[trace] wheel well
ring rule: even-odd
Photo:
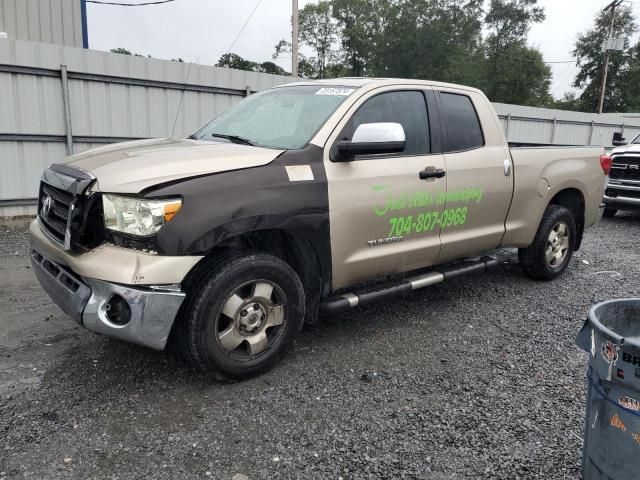
[[[305,320],[309,323],[314,323],[317,319],[321,297],[327,294],[330,287],[328,280],[330,276],[329,272],[323,272],[317,253],[310,242],[300,235],[293,232],[279,229],[265,229],[239,235],[228,239],[211,249],[190,275],[188,280],[200,277],[216,259],[230,252],[244,251],[256,251],[269,254],[278,257],[291,266],[297,273],[305,289],[306,303],[306,316]]]
[[[575,250],[579,249],[581,244],[584,228],[584,221],[585,203],[583,193],[579,190],[574,188],[570,188],[558,192],[549,203],[556,205],[563,206],[570,210],[572,213],[576,222],[577,234]]]

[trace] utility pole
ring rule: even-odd
[[[608,47],[605,54],[604,66],[602,78],[601,92],[599,102],[598,112],[600,115],[603,111],[606,88],[606,83],[608,74],[608,70],[611,50]],[[611,21],[608,38],[610,40],[613,36],[613,32],[615,20],[615,11],[618,6],[624,1],[622,0],[614,0],[603,9],[603,11],[611,10]]]
[[[298,0],[292,0],[292,77],[298,77],[298,40],[299,36],[298,31]]]

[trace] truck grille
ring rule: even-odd
[[[39,200],[39,205],[38,216],[41,223],[48,233],[56,239],[59,243],[64,243],[65,235],[70,208],[73,201],[73,194],[47,184],[41,181]]]
[[[42,229],[49,237],[62,245],[66,250],[70,250],[83,239],[85,227],[84,210],[87,206],[87,198],[86,191],[96,178],[87,173],[64,165],[55,164],[44,171],[39,191],[38,216]]]
[[[613,161],[610,173],[610,178],[618,180],[625,180],[640,181],[640,155],[619,155],[613,157]]]

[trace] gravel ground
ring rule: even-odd
[[[584,400],[586,355],[573,344],[590,304],[613,297],[640,296],[640,216],[624,216],[604,221],[589,230],[567,273],[557,281],[542,284],[523,277],[513,251],[496,251],[502,265],[496,271],[425,289],[410,298],[355,310],[304,330],[294,350],[272,373],[238,384],[220,384],[192,371],[175,353],[153,351],[101,337],[76,327],[45,297],[28,267],[26,226],[0,228],[0,478],[201,478],[242,479],[281,478],[574,479],[579,477]]]

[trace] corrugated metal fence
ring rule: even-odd
[[[15,40],[0,40],[0,178],[0,217],[34,214],[39,179],[43,169],[51,163],[60,161],[70,152],[76,153],[102,144],[133,139],[170,136],[181,137],[193,132],[216,114],[240,100],[250,92],[262,90],[292,80],[287,77],[108,53],[54,45]],[[598,115],[495,104],[510,142],[534,143],[610,145],[613,131],[623,131],[627,139],[640,132],[640,119],[628,119],[612,115]],[[176,117],[183,90],[184,94],[180,114]]]
[[[614,133],[619,132],[628,139],[635,137],[640,131],[640,118],[629,118],[615,114],[595,114],[494,103],[494,107],[498,113],[508,138],[510,142],[567,145],[601,145],[609,147]]]
[[[44,42],[79,47],[83,47],[82,12],[82,4],[80,0],[0,0],[0,32],[6,32],[9,38],[37,42]]]
[[[38,182],[43,169],[51,163],[60,161],[70,152],[76,153],[106,143],[152,137],[181,137],[193,132],[207,121],[248,94],[290,81],[288,77],[167,61],[16,40],[0,40],[0,216],[33,214]],[[176,119],[183,90],[182,106]]]

